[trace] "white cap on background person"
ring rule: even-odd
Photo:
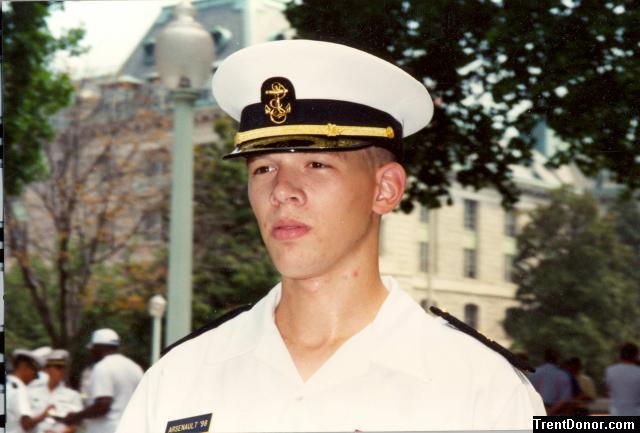
[[[95,345],[99,345],[120,346],[120,338],[117,333],[113,330],[108,328],[101,329],[95,330],[92,334],[90,341],[87,345],[88,349]]]

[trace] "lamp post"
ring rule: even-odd
[[[156,294],[149,300],[148,309],[149,314],[152,318],[152,341],[151,360],[151,364],[155,363],[160,358],[161,336],[161,320],[164,314],[167,302],[162,295]]]
[[[175,141],[172,152],[172,172],[168,291],[168,310],[166,330],[166,344],[170,344],[188,334],[191,329],[191,308],[192,290],[191,286],[193,218],[192,200],[193,196],[193,106],[200,92],[209,82],[214,55],[214,45],[210,34],[194,19],[195,11],[190,1],[186,0],[177,5],[174,10],[174,19],[158,34],[156,47],[158,72],[164,85],[170,89],[170,95],[174,105],[174,131]]]

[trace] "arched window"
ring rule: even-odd
[[[478,325],[478,321],[479,309],[477,305],[473,304],[466,304],[464,308],[464,322],[468,325],[477,330]]]
[[[210,32],[212,38],[214,42],[216,54],[219,55],[223,52],[232,38],[233,34],[230,30],[224,27],[220,26],[215,26]]]

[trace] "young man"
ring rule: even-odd
[[[398,68],[369,54],[344,46],[322,42],[297,40],[273,42],[246,48],[230,56],[219,68],[213,80],[213,93],[222,109],[241,122],[234,152],[226,157],[246,157],[249,199],[271,258],[283,281],[250,310],[175,347],[147,372],[125,413],[117,432],[352,431],[532,428],[532,414],[543,414],[542,402],[522,373],[515,370],[502,356],[464,334],[427,315],[393,279],[380,276],[378,268],[379,217],[394,210],[403,196],[407,173],[395,159],[402,153],[402,138],[423,128],[432,117],[433,105],[424,86]]]
[[[16,349],[12,355],[12,372],[7,376],[6,391],[6,433],[23,433],[35,427],[47,417],[48,413],[52,406],[46,406],[40,411],[36,412],[31,406],[26,386],[38,377],[38,372],[42,366],[42,359],[32,352],[24,349]]]
[[[47,381],[29,385],[28,392],[32,408],[37,412],[52,405],[52,409],[48,412],[50,416],[37,426],[34,433],[72,433],[76,431],[76,426],[68,426],[57,421],[52,417],[64,417],[69,413],[75,411],[80,411],[82,408],[82,402],[79,392],[65,386],[64,380],[69,354],[66,350],[58,349],[54,349],[46,356],[44,370],[48,379]]]
[[[640,416],[640,378],[639,351],[638,346],[630,342],[623,344],[620,350],[620,362],[607,367],[605,371],[605,378],[610,398],[610,405],[609,410],[611,415],[636,416]]]

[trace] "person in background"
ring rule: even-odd
[[[32,387],[36,386],[45,385],[48,383],[49,379],[46,372],[42,369],[38,371],[38,376],[32,381],[28,385],[28,387]],[[51,353],[52,349],[50,346],[41,346],[31,351],[35,356],[42,360],[45,360],[47,356]]]
[[[580,392],[574,396],[574,404],[571,413],[573,415],[589,415],[589,403],[594,401],[597,397],[595,385],[593,379],[582,372],[582,360],[578,357],[570,357],[565,363],[565,369],[570,373],[577,383]]]
[[[46,406],[41,412],[37,413],[33,410],[30,404],[26,386],[28,384],[38,377],[38,372],[42,366],[42,359],[30,351],[23,349],[16,349],[12,355],[12,372],[7,376],[6,391],[6,433],[23,433],[35,427],[45,419],[52,406]]]
[[[535,369],[535,373],[531,374],[529,378],[534,387],[542,397],[548,415],[558,415],[563,414],[569,401],[572,399],[572,393],[571,378],[569,373],[558,367],[559,354],[557,350],[552,348],[547,348],[544,353],[544,363]]]
[[[30,401],[32,406],[36,412],[45,407],[53,406],[45,420],[36,427],[35,433],[72,433],[76,430],[76,426],[66,425],[56,420],[74,411],[79,411],[83,408],[79,392],[65,386],[64,381],[69,354],[66,350],[57,349],[52,351],[45,359],[45,365],[43,369],[48,377],[48,383],[29,384],[28,390]]]
[[[610,366],[605,371],[605,381],[608,387],[610,399],[610,415],[617,415],[640,416],[640,367],[637,363],[639,350],[637,345],[629,342],[621,346],[620,355],[620,362]]]
[[[84,409],[78,412],[71,412],[61,419],[64,424],[75,425],[86,419],[87,433],[111,433],[115,431],[123,411],[143,375],[141,367],[130,359],[119,353],[120,339],[117,333],[111,329],[105,328],[93,332],[89,345],[95,363],[91,371],[89,389],[89,405]]]

